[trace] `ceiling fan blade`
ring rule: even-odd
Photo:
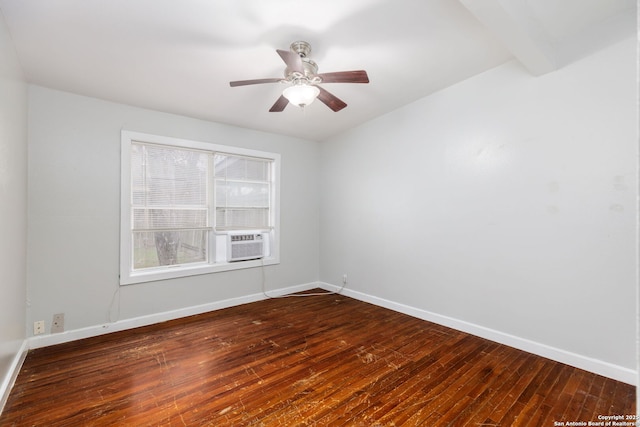
[[[235,81],[230,82],[230,86],[233,87],[248,85],[258,84],[269,83],[274,83],[279,82],[284,79],[278,78],[267,78],[263,79],[255,79],[251,80]]]
[[[362,70],[358,70],[354,71],[335,72],[327,73],[323,73],[317,75],[322,79],[322,83],[369,83],[369,79],[366,71]]]
[[[288,104],[290,102],[282,95],[281,95],[268,112],[282,112]]]
[[[317,98],[335,112],[339,111],[348,105],[334,95],[319,86],[315,86],[320,90],[320,92]]]
[[[304,74],[304,68],[300,56],[296,53],[291,51],[281,50],[278,49],[277,52],[286,64],[290,71],[294,71],[299,73]]]

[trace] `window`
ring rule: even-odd
[[[278,198],[279,155],[270,153],[165,137],[122,131],[121,284],[127,284],[278,263],[279,215],[277,202]],[[231,237],[240,233],[248,233],[259,236],[264,249],[260,255],[263,259],[229,263],[227,253]]]

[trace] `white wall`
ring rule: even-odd
[[[629,39],[562,69],[540,77],[532,77],[513,61],[379,118],[321,144],[321,281],[340,286],[343,272],[349,275],[348,289],[378,299],[404,305],[635,371],[636,200],[637,176],[636,42]]]
[[[45,320],[48,332],[54,313],[65,313],[65,330],[73,330],[245,296],[261,292],[262,271],[258,268],[118,287],[119,243],[120,133],[122,129],[275,152],[282,155],[281,186],[281,264],[265,267],[266,287],[272,289],[318,281],[318,235],[319,211],[317,194],[318,164],[318,143],[254,131],[116,104],[30,85],[29,90],[29,206],[28,293],[31,305],[27,321]]]
[[[19,354],[25,335],[26,262],[27,164],[27,91],[21,69],[3,18],[0,13],[0,237],[0,316],[0,411],[2,407],[3,387],[8,383],[14,361]]]

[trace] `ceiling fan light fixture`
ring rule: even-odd
[[[276,49],[277,53],[286,65],[284,72],[284,78],[268,78],[234,81],[229,82],[231,87],[270,83],[285,83],[289,84],[269,110],[269,112],[282,112],[288,104],[292,104],[301,108],[309,105],[317,98],[335,113],[348,106],[345,102],[320,86],[324,83],[370,83],[366,70],[342,71],[318,74],[318,65],[308,57],[311,51],[309,43],[302,41],[292,43],[289,50]]]
[[[299,107],[304,107],[310,105],[316,98],[319,95],[320,91],[316,86],[312,85],[308,85],[303,83],[304,84],[296,84],[287,88],[283,91],[283,95],[290,103]]]

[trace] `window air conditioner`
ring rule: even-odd
[[[227,261],[229,262],[263,258],[266,254],[266,247],[269,243],[265,241],[265,234],[261,233],[247,233],[239,234],[231,233],[227,235]]]

